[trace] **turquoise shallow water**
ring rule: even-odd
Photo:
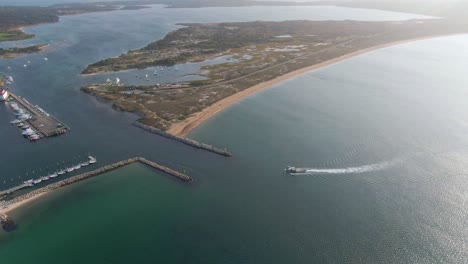
[[[115,53],[147,42],[172,27],[150,28],[129,25],[117,31],[140,36],[136,43],[119,37],[119,45],[110,45],[109,37],[115,33],[112,28],[89,30],[93,15],[64,18],[62,23],[33,28],[43,35],[60,39],[66,35],[71,42],[47,55],[53,64],[16,72],[15,91],[37,101],[72,126],[72,132],[62,137],[33,144],[25,143],[8,123],[7,109],[0,107],[0,142],[6,151],[1,152],[2,177],[8,179],[10,175],[22,175],[55,160],[68,160],[85,151],[95,152],[102,164],[132,156],[140,155],[187,172],[195,178],[195,182],[187,185],[140,165],[134,165],[62,189],[13,213],[20,227],[16,233],[0,233],[0,255],[2,262],[17,263],[277,263],[464,263],[468,256],[467,202],[468,144],[467,66],[468,52],[465,48],[468,36],[449,37],[412,43],[373,52],[336,65],[306,74],[263,91],[237,104],[216,116],[195,130],[189,137],[228,148],[235,154],[232,158],[226,159],[160,138],[130,126],[135,116],[118,112],[77,91],[77,84],[86,82],[76,75],[86,63]],[[286,165],[307,167],[319,172],[293,177],[282,172]],[[33,55],[12,61],[0,61],[0,66],[24,64],[22,60],[40,58],[44,55]],[[109,13],[104,19],[111,22],[119,17]],[[147,36],[143,30],[154,31]]]

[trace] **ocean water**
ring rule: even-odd
[[[228,147],[235,155],[230,158],[223,158],[158,137],[131,126],[135,116],[113,110],[107,105],[79,92],[79,86],[100,76],[81,78],[78,74],[87,63],[142,46],[176,27],[169,20],[149,28],[130,23],[113,28],[93,22],[103,18],[106,22],[119,21],[123,13],[114,12],[62,18],[61,23],[31,28],[41,41],[67,39],[66,44],[48,53],[48,64],[43,63],[44,53],[10,61],[0,61],[0,67],[13,65],[16,82],[12,89],[57,116],[73,128],[70,134],[32,144],[23,140],[9,123],[8,107],[0,107],[1,177],[8,181],[59,161],[70,161],[90,151],[104,164],[138,155],[184,171],[196,180],[190,184],[184,184],[144,166],[136,164],[59,190],[16,211],[12,215],[19,225],[17,232],[0,233],[0,256],[2,261],[13,263],[220,263],[465,263],[468,258],[467,200],[468,146],[468,91],[466,35],[415,42],[375,51],[332,66],[308,73],[263,91],[238,103],[214,117],[191,133],[190,137],[211,144]],[[293,176],[283,173],[287,165],[309,168],[309,173]],[[42,66],[20,68],[27,59]]]
[[[326,7],[315,7],[306,9],[302,7],[285,7],[217,8],[187,9],[168,9],[156,4],[150,9],[96,13],[61,17],[59,23],[41,25],[25,28],[28,33],[35,34],[37,38],[21,41],[0,43],[0,47],[20,46],[36,44],[50,44],[47,53],[30,55],[11,60],[0,60],[0,71],[13,76],[15,80],[10,89],[15,93],[38,105],[71,127],[72,132],[60,137],[32,144],[21,138],[18,130],[9,124],[14,118],[8,106],[0,107],[0,131],[2,135],[0,142],[8,151],[0,153],[0,164],[2,171],[0,178],[0,189],[5,189],[32,177],[37,178],[56,169],[76,162],[89,154],[97,155],[102,163],[113,162],[137,155],[143,155],[172,164],[184,164],[189,160],[200,158],[210,160],[212,155],[191,148],[160,137],[155,136],[130,125],[138,116],[116,111],[79,90],[81,86],[92,83],[103,83],[109,78],[119,77],[123,83],[137,84],[147,82],[140,77],[149,73],[152,83],[192,79],[193,75],[201,65],[212,63],[208,62],[178,66],[179,71],[167,70],[156,78],[151,75],[152,70],[132,71],[90,76],[80,76],[80,72],[89,64],[105,58],[117,56],[129,50],[140,48],[155,40],[163,37],[170,31],[180,27],[177,23],[184,22],[208,22],[231,21],[306,19],[316,20],[327,19],[339,20],[357,18],[365,20],[375,20],[390,19],[397,20],[421,17],[416,15],[379,11]],[[22,165],[18,167],[18,160]],[[269,12],[258,12],[264,10]]]

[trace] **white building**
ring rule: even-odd
[[[6,101],[8,99],[9,95],[6,89],[0,88],[0,101]]]

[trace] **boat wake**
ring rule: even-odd
[[[327,168],[329,169],[321,168],[303,168],[304,172],[292,173],[290,174],[297,175],[304,175],[327,174],[354,174],[370,172],[377,171],[385,170],[393,166],[402,159],[394,159],[394,160],[377,163],[373,164],[354,167],[336,168]]]

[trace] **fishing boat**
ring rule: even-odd
[[[55,172],[50,175],[49,176],[50,178],[54,178],[58,176],[58,174],[59,173]]]
[[[90,163],[88,161],[86,162],[81,163],[81,166],[84,167],[89,165]]]
[[[76,169],[74,167],[70,167],[66,169],[66,172],[70,173],[68,172],[72,172]]]
[[[62,175],[66,173],[66,170],[61,170],[57,172],[58,175]]]
[[[75,168],[73,169],[77,170],[81,168],[81,164],[79,164],[73,167]]]

